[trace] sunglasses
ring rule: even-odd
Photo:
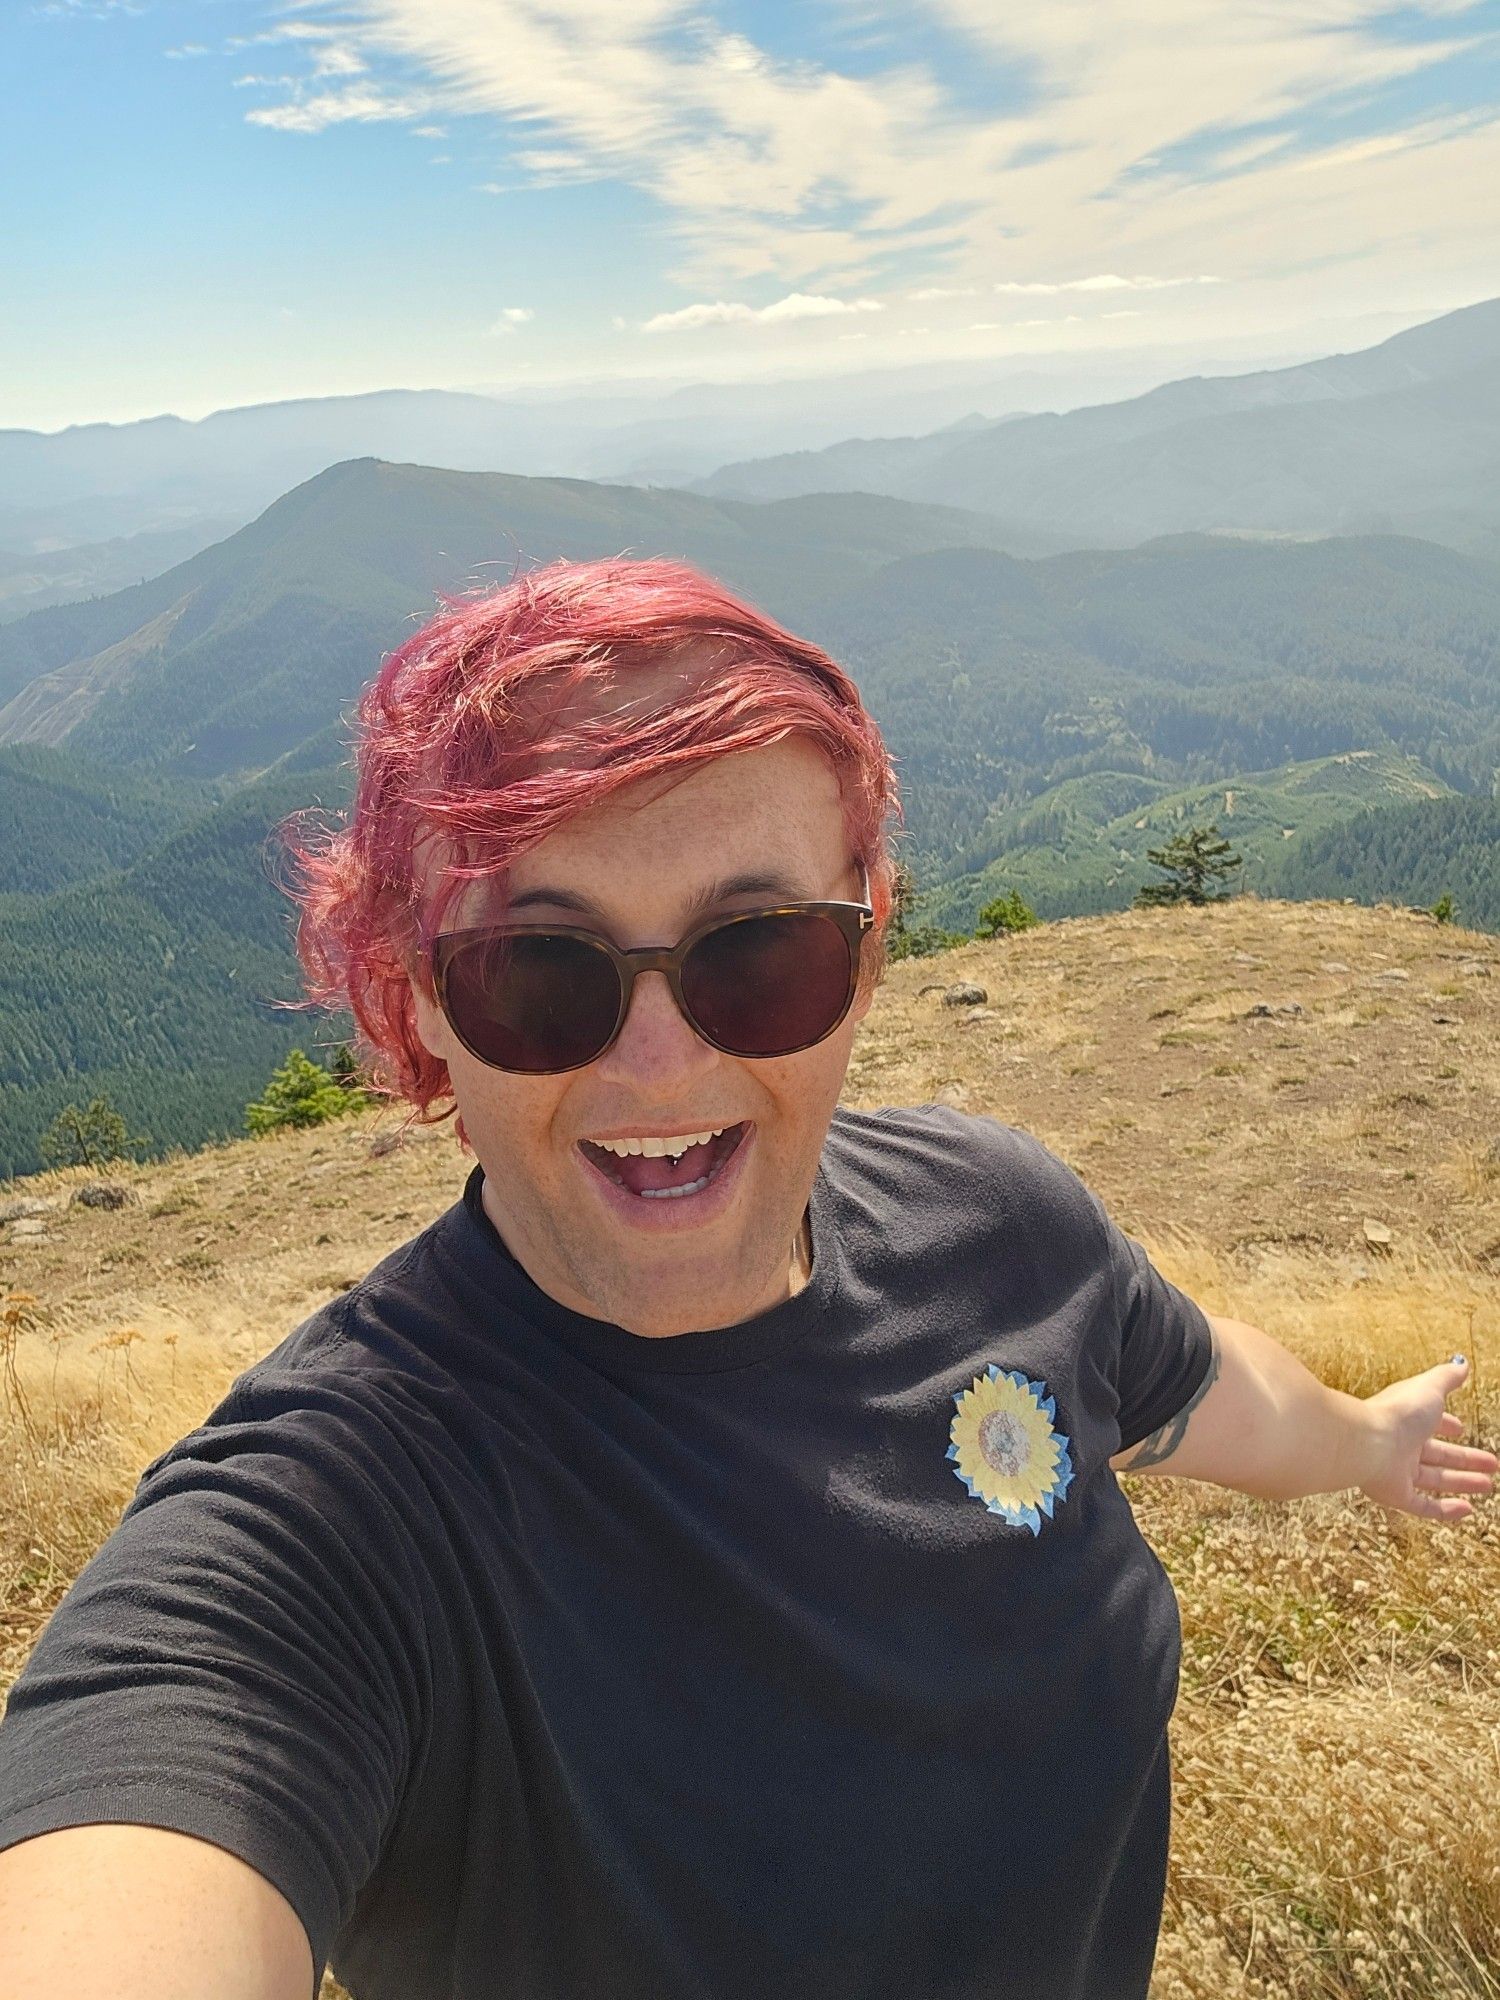
[[[479,1062],[501,1070],[532,1074],[560,1073],[586,1066],[611,1048],[627,1017],[635,980],[647,970],[664,973],[680,1011],[702,1039],[726,1054],[756,1059],[789,1055],[815,1045],[836,1030],[849,1010],[856,990],[863,934],[875,924],[869,903],[810,900],[712,919],[688,933],[675,947],[622,950],[595,932],[552,925],[500,925],[441,934],[423,948],[438,1003],[459,1041]]]

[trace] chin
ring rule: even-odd
[[[639,1286],[614,1284],[602,1288],[604,1315],[627,1331],[648,1337],[673,1335],[735,1324],[757,1312],[756,1298],[764,1295],[766,1284],[743,1286],[735,1297],[724,1284],[722,1261],[716,1260],[706,1270],[707,1283],[690,1264]]]

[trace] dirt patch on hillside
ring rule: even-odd
[[[1031,1131],[1075,1166],[1124,1226],[1152,1232],[1181,1227],[1229,1251],[1256,1244],[1299,1245],[1368,1262],[1367,1218],[1390,1229],[1393,1248],[1442,1248],[1500,1268],[1500,941],[1405,911],[1237,899],[1216,908],[1123,914],[1070,921],[892,966],[855,1045],[844,1101],[863,1109],[947,1098]],[[983,1008],[946,1006],[937,987],[970,980],[987,991]]]

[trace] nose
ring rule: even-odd
[[[626,1017],[616,1041],[600,1060],[601,1072],[652,1082],[709,1072],[721,1058],[719,1053],[700,1036],[678,1007],[665,973],[647,970],[637,976]]]

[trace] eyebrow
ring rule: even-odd
[[[784,872],[773,870],[744,871],[720,879],[696,891],[685,905],[683,915],[687,920],[717,904],[743,894],[767,893],[789,901],[816,900]],[[536,888],[524,892],[509,901],[505,915],[536,905],[546,905],[570,910],[602,920],[608,915],[600,906],[584,895],[563,889]]]

